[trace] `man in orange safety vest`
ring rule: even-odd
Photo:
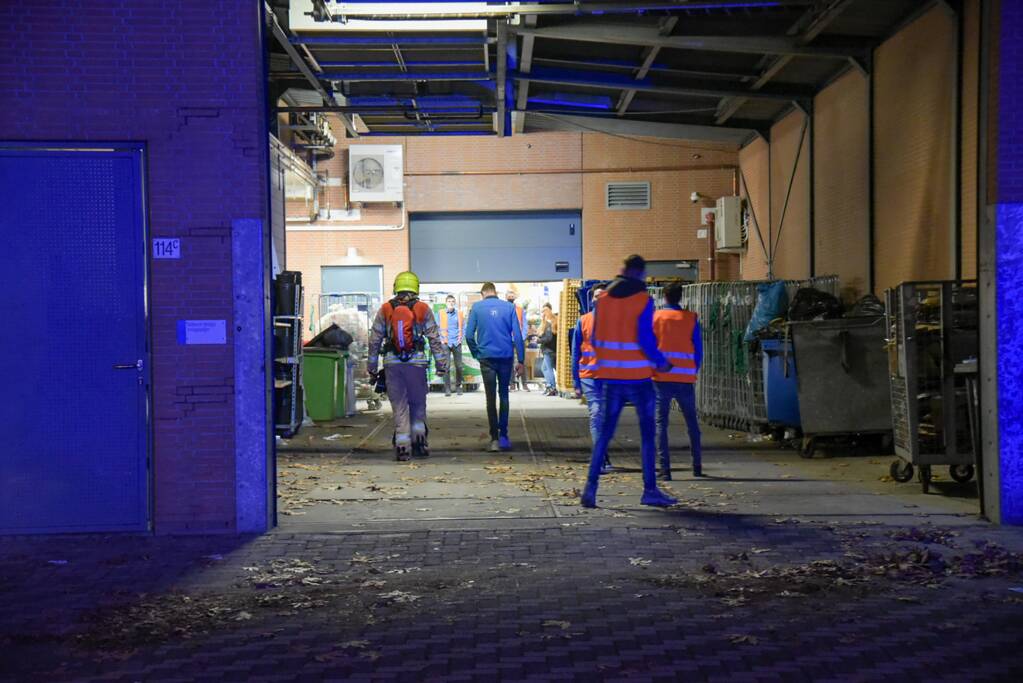
[[[626,402],[634,404],[639,419],[644,490],[641,504],[667,508],[678,501],[658,489],[655,468],[655,413],[656,397],[652,380],[654,370],[668,372],[673,368],[658,348],[653,329],[654,304],[647,292],[645,280],[646,261],[640,256],[634,255],[627,258],[620,276],[610,283],[606,293],[595,302],[592,345],[596,353],[595,377],[601,380],[603,396],[603,418],[599,436],[594,445],[586,485],[581,497],[582,507],[596,507],[596,494],[601,471],[604,467],[610,442],[613,438],[619,417]]]
[[[695,386],[702,357],[701,333],[696,313],[681,308],[679,304],[683,293],[681,284],[673,284],[664,289],[664,308],[655,312],[653,325],[658,341],[658,347],[672,366],[668,372],[655,372],[654,385],[657,397],[657,450],[661,466],[660,479],[671,480],[671,471],[668,435],[671,407],[673,400],[679,405],[687,425],[691,449],[693,476],[702,476],[700,432],[696,407]]]

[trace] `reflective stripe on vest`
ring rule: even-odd
[[[587,313],[580,318],[580,322],[582,337],[580,341],[579,370],[579,376],[583,379],[596,379],[597,354],[592,342],[594,323],[594,318],[592,313]]]
[[[654,379],[659,382],[696,383],[698,372],[695,357],[695,347],[693,343],[693,335],[698,317],[694,312],[683,310],[665,309],[654,312],[654,330],[658,340],[658,347],[673,366],[671,370],[665,373],[655,372]]]
[[[593,343],[597,356],[596,378],[612,380],[643,380],[653,377],[653,368],[640,346],[638,336],[638,320],[652,300],[644,290],[628,297],[617,298],[606,294],[595,301]]]

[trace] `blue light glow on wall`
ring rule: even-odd
[[[995,62],[999,65],[998,108],[998,200],[995,231],[997,330],[998,416],[1000,470],[1000,499],[1001,521],[1008,524],[1023,524],[1023,242],[1020,238],[1023,233],[1023,168],[1018,161],[1023,155],[1023,55],[1019,48],[1019,37],[1023,32],[1023,3],[1003,1],[1000,8],[1000,54]]]

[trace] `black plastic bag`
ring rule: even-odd
[[[834,296],[826,292],[812,288],[800,288],[792,299],[788,312],[789,321],[806,321],[818,319],[829,319],[842,317],[843,307],[840,301]]]
[[[323,330],[307,343],[305,345],[306,347],[327,348],[333,348],[343,350],[347,350],[354,340],[351,334],[341,328],[336,324],[332,324]]]

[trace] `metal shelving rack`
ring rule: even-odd
[[[304,406],[301,369],[302,365],[302,344],[304,291],[299,284],[294,289],[294,315],[275,315],[272,319],[274,334],[274,354],[275,432],[285,438],[295,435],[301,426],[304,416]],[[282,400],[285,393],[288,397],[286,414],[280,414],[276,407],[286,405]],[[280,338],[283,338],[285,348],[281,348]]]
[[[919,467],[919,479],[925,493],[929,490],[933,465],[948,465],[953,479],[963,483],[973,478],[975,457],[969,430],[965,379],[955,374],[955,365],[976,356],[979,348],[976,281],[921,281],[904,283],[886,291],[886,320],[888,335],[889,370],[895,451],[899,459],[891,464],[891,475],[896,481],[905,482],[913,478],[914,466]]]

